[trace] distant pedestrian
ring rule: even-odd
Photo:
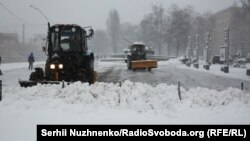
[[[31,70],[33,69],[33,64],[35,61],[33,54],[33,53],[32,51],[28,57],[29,66],[28,69]]]

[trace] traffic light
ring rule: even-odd
[[[227,43],[229,39],[229,28],[225,29],[224,33],[225,33],[224,37],[225,35],[225,42]]]
[[[207,36],[206,43],[207,47],[209,47],[211,37],[209,32],[208,34],[207,32]]]

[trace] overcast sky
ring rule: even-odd
[[[151,5],[156,4],[162,3],[163,7],[167,9],[173,4],[177,4],[178,6],[183,7],[189,5],[193,6],[195,11],[202,13],[207,11],[216,12],[231,6],[236,1],[241,1],[239,0],[0,0],[0,2],[6,6],[15,15],[19,17],[26,22],[37,24],[46,24],[46,19],[37,11],[30,7],[30,5],[34,5],[40,9],[49,19],[52,24],[59,23],[73,23],[78,24],[82,26],[86,26],[90,25],[94,27],[94,29],[106,29],[106,20],[108,16],[109,11],[113,9],[117,9],[120,15],[121,22],[130,22],[134,24],[138,24],[146,14],[148,14],[151,10]],[[22,22],[9,13],[0,5],[0,32],[20,32],[21,30],[20,25],[24,22]],[[26,25],[26,32],[41,32],[42,29],[46,33],[46,26],[30,26]]]

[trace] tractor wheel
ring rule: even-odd
[[[88,82],[88,76],[87,78],[88,74],[85,69],[79,69],[77,73],[77,77],[79,81],[84,82]]]
[[[89,75],[89,82],[88,80],[89,84],[94,84],[96,79],[96,72],[94,70],[90,70]]]

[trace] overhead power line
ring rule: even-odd
[[[38,24],[34,24],[26,21],[21,18],[15,14],[6,6],[1,2],[0,1],[0,5],[11,15],[20,21],[26,24],[31,25],[36,25]]]
[[[33,5],[30,5],[30,7],[31,7],[38,11],[47,21],[49,24],[49,20],[47,16],[37,7]]]
[[[18,27],[23,26],[23,24],[0,24],[0,27]],[[25,24],[26,27],[30,27],[39,28],[42,26],[47,26],[47,24],[27,24],[29,25]]]

